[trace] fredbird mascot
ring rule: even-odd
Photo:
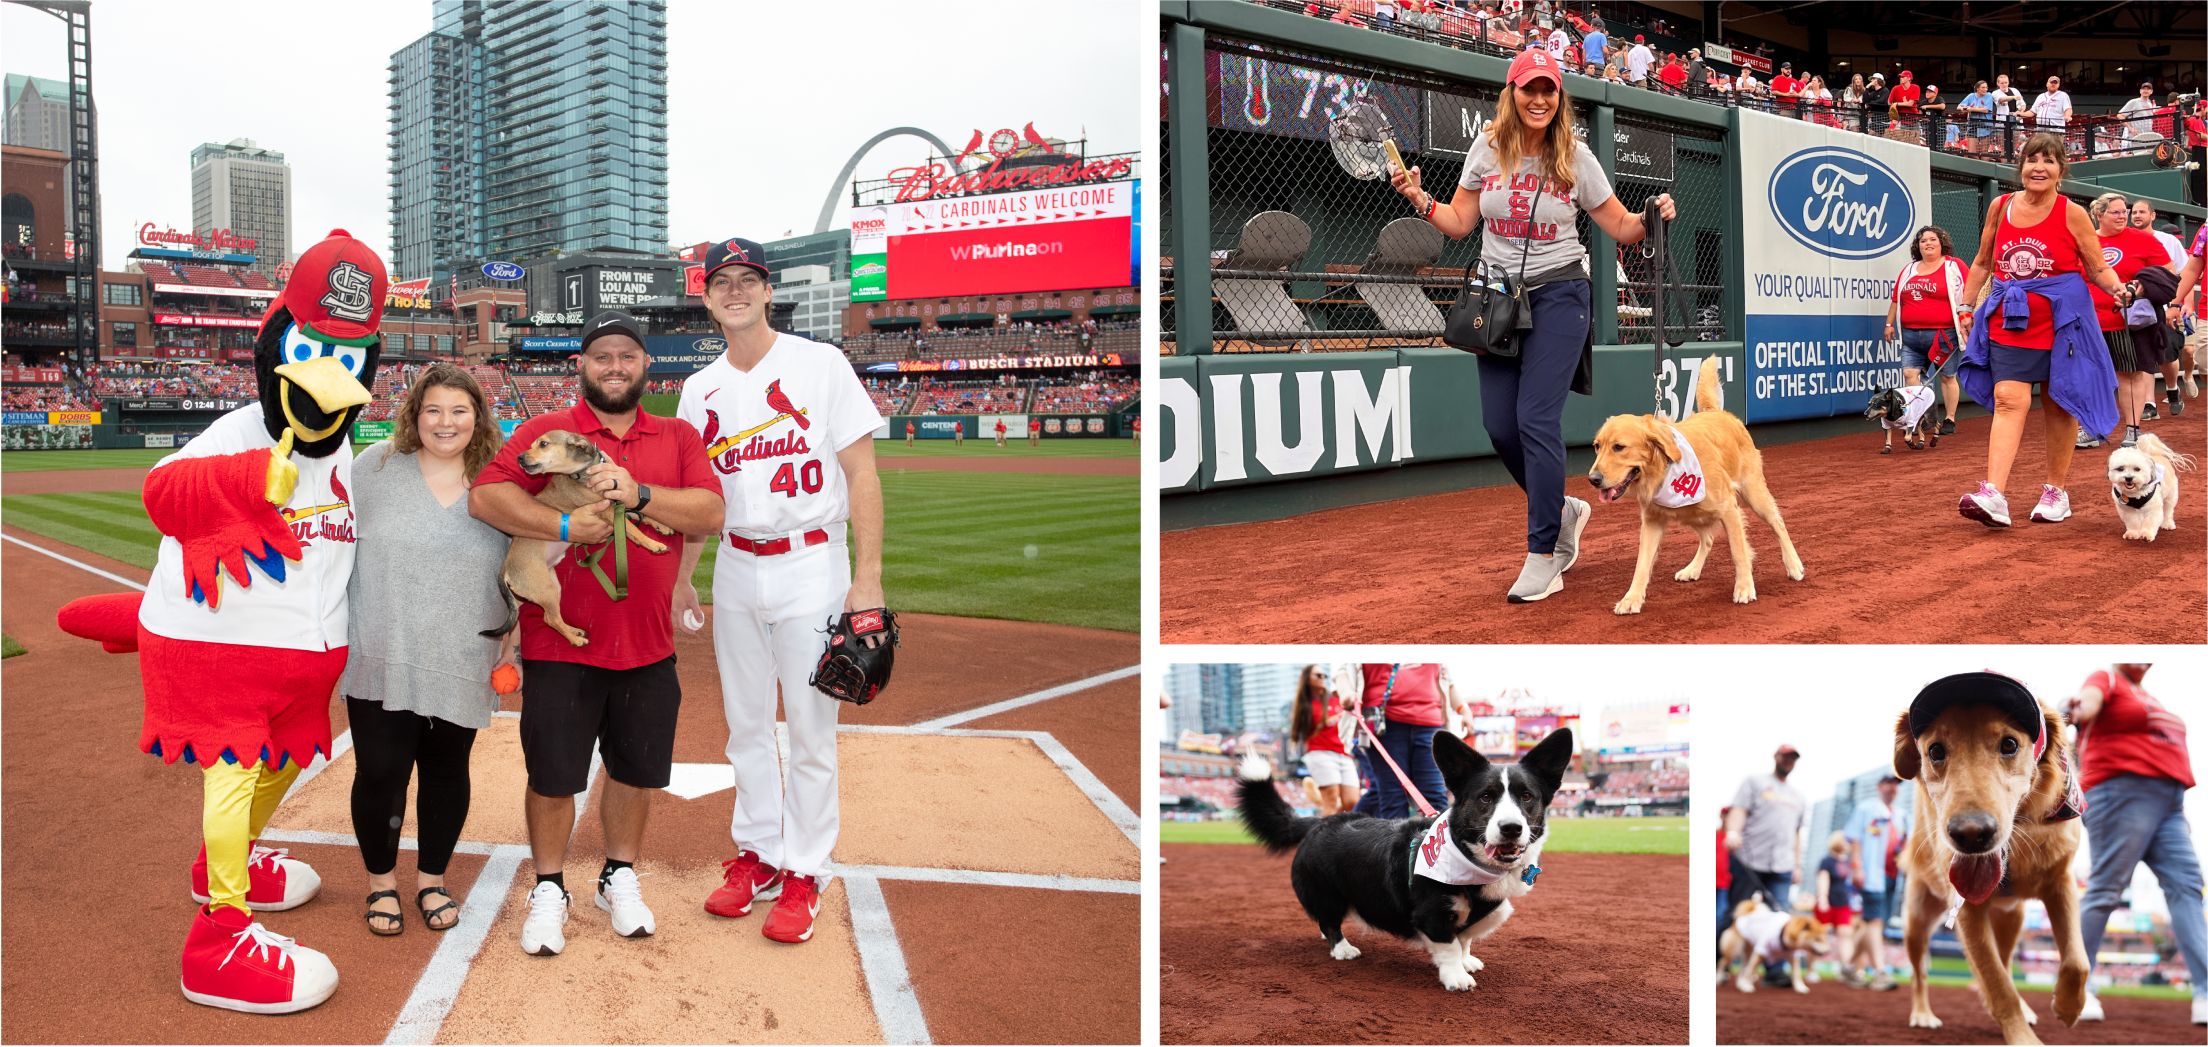
[[[118,652],[139,651],[145,702],[140,748],[165,761],[198,764],[203,776],[202,849],[192,869],[192,895],[199,904],[182,952],[181,988],[192,1002],[250,1013],[287,1014],[316,1006],[333,994],[339,977],[328,957],[258,923],[253,912],[293,909],[314,897],[321,880],[307,864],[255,843],[304,765],[331,749],[330,701],[347,656],[347,587],[354,557],[354,513],[349,501],[351,423],[366,403],[381,352],[377,332],[389,279],[381,259],[340,229],[304,253],[263,321],[254,351],[259,401],[229,412],[151,470],[142,499],[163,540],[146,592],[75,600],[60,611],[61,628]]]

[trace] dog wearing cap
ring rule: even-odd
[[[2025,901],[2036,898],[2044,905],[2061,960],[2053,999],[2057,1019],[2074,1025],[2084,1004],[2088,965],[2080,929],[2080,898],[2070,870],[2084,836],[2078,819],[2084,808],[2062,717],[2034,697],[2022,683],[1996,672],[1949,675],[1924,687],[1895,726],[1894,772],[1915,783],[1917,826],[1899,858],[1908,882],[1905,943],[1913,970],[1910,1027],[1940,1028],[1927,997],[1926,956],[1934,925],[1951,914],[1981,997],[2008,1044],[2040,1044],[2031,1027],[2038,1019],[2016,989],[2010,964],[2025,922]]]
[[[378,329],[389,281],[384,264],[371,249],[339,229],[304,252],[262,322],[253,353],[259,399],[224,415],[149,471],[142,495],[148,516],[163,538],[146,591],[73,600],[57,616],[64,631],[101,642],[109,652],[138,652],[145,706],[139,748],[169,763],[197,764],[203,774],[202,847],[190,873],[191,895],[200,904],[182,952],[180,988],[194,1003],[255,1014],[291,1013],[316,1006],[334,993],[339,976],[328,957],[256,922],[254,913],[292,909],[313,900],[322,881],[309,865],[256,842],[304,765],[331,752],[330,700],[346,662],[348,629],[346,593],[354,556],[350,429],[369,397],[380,356]]]

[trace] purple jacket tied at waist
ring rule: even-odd
[[[2028,321],[2029,296],[2036,294],[2048,301],[2055,329],[2049,369],[2048,395],[2092,434],[2107,437],[2119,423],[2115,402],[2116,376],[2083,276],[2068,273],[2023,280],[1995,280],[1976,312],[1957,374],[1962,389],[1989,411],[1994,407],[1989,339],[1993,319],[1999,316],[2004,330],[2021,330]]]

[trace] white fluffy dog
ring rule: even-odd
[[[2193,471],[2195,464],[2194,456],[2174,453],[2157,435],[2142,435],[2135,448],[2119,448],[2111,454],[2108,464],[2108,476],[2112,486],[2112,499],[2125,528],[2123,538],[2153,542],[2161,530],[2176,529],[2179,492],[2177,473]]]

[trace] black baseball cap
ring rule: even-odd
[[[744,265],[756,270],[764,279],[771,279],[772,275],[764,248],[756,242],[740,238],[731,238],[710,245],[707,251],[704,265],[703,280],[709,282],[715,272],[729,265]]]
[[[608,310],[595,315],[584,327],[579,352],[587,350],[593,340],[603,335],[614,334],[624,334],[635,340],[640,346],[646,343],[642,326],[638,320],[629,314],[618,310]]]
[[[1912,702],[1908,714],[1912,736],[1920,736],[1944,709],[1960,704],[1992,705],[2013,723],[2033,736],[2036,750],[2047,742],[2042,736],[2044,724],[2039,703],[2024,684],[2008,676],[1989,671],[1950,675],[1925,686]]]

